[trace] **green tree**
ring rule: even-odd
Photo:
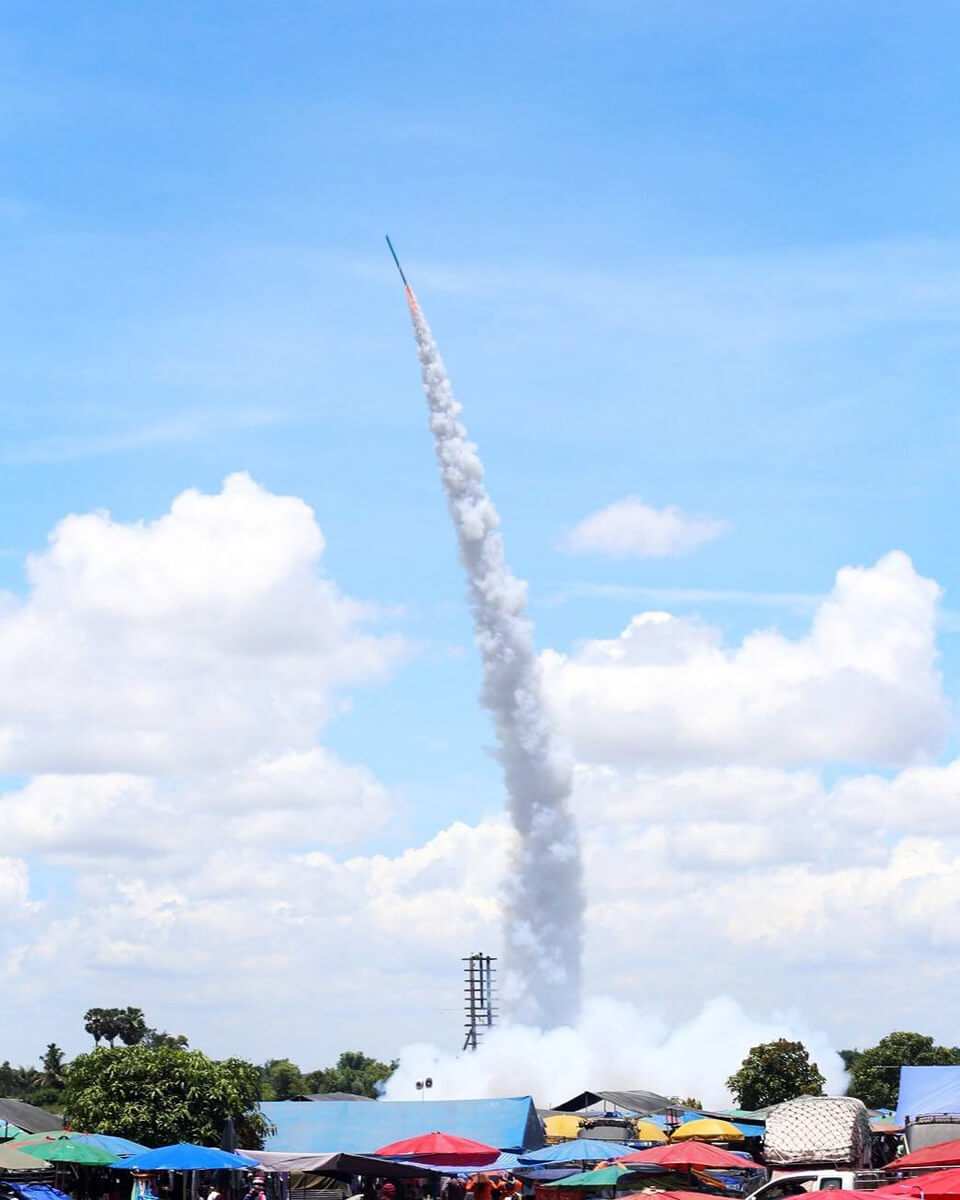
[[[884,1037],[873,1047],[855,1053],[851,1066],[848,1094],[860,1099],[870,1108],[896,1108],[899,1090],[899,1067],[905,1065],[949,1065],[960,1064],[960,1049],[935,1044],[932,1037],[912,1032],[896,1031]]]
[[[188,1038],[182,1034],[173,1035],[164,1031],[148,1028],[139,1044],[145,1047],[154,1049],[167,1047],[172,1048],[187,1049],[189,1045]]]
[[[184,1141],[210,1145],[218,1145],[226,1118],[233,1118],[240,1146],[259,1149],[271,1126],[259,1110],[260,1072],[253,1064],[237,1059],[213,1061],[199,1051],[133,1046],[108,1049],[101,1047],[77,1057],[70,1066],[63,1095],[65,1121],[76,1128],[114,1133],[151,1146]]]
[[[290,1059],[270,1059],[261,1068],[262,1085],[261,1096],[262,1100],[287,1100],[294,1096],[302,1094],[307,1090],[305,1078],[298,1067]]]
[[[738,1106],[747,1110],[754,1110],[791,1099],[801,1095],[821,1095],[825,1079],[816,1064],[810,1062],[808,1050],[801,1042],[793,1042],[782,1038],[754,1046],[743,1061],[739,1070],[726,1081],[727,1088],[735,1095]]]
[[[66,1067],[63,1050],[54,1043],[49,1043],[42,1058],[43,1083],[46,1088],[57,1090],[61,1090],[64,1084]]]
[[[382,1092],[384,1083],[398,1067],[398,1059],[386,1064],[359,1051],[345,1051],[340,1056],[335,1066],[311,1072],[306,1078],[306,1090],[313,1093],[346,1092],[375,1098]]]

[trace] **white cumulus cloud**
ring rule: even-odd
[[[659,510],[646,504],[638,496],[628,496],[582,519],[567,534],[563,541],[564,548],[575,553],[599,554],[615,558],[638,557],[665,557],[682,555],[726,532],[729,527],[725,521],[689,516],[676,506],[669,505]]]
[[[751,633],[737,648],[726,649],[719,630],[662,612],[640,613],[616,639],[587,641],[570,655],[547,650],[542,656],[547,692],[559,721],[581,761],[626,762],[744,761],[758,763],[851,762],[904,763],[931,757],[941,749],[950,715],[937,665],[936,613],[940,590],[936,583],[917,574],[906,554],[893,551],[871,568],[849,567],[838,572],[833,590],[817,610],[809,634],[794,641],[771,629]]]

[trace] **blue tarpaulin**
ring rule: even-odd
[[[348,1101],[304,1102],[296,1101],[269,1102],[261,1105],[262,1112],[276,1128],[276,1133],[267,1137],[264,1150],[320,1153],[338,1151],[356,1154],[370,1154],[382,1147],[403,1139],[435,1131],[466,1137],[504,1151],[517,1152],[539,1148],[544,1144],[543,1132],[531,1096],[498,1099],[445,1101],[382,1101],[363,1103]]]
[[[914,1117],[921,1115],[960,1114],[960,1065],[938,1066],[901,1066],[900,1071],[899,1099],[895,1119],[898,1124],[902,1124],[907,1116]]]

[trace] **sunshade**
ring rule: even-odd
[[[622,1158],[626,1148],[625,1144],[596,1139],[583,1138],[565,1142],[520,1155],[521,1165],[532,1165],[601,1162]]]
[[[634,1193],[627,1193],[619,1197],[618,1200],[705,1200],[705,1193],[686,1190],[669,1190],[653,1194],[644,1192]]]
[[[12,1140],[9,1144],[18,1147],[29,1144],[49,1142],[69,1137],[67,1131],[49,1131],[31,1134],[25,1134]]]
[[[481,1165],[491,1163],[499,1157],[500,1149],[470,1139],[437,1131],[401,1140],[378,1149],[374,1154],[384,1157],[410,1159],[428,1165],[446,1166],[467,1165]]]
[[[671,1140],[675,1142],[690,1139],[705,1141],[738,1142],[744,1140],[744,1136],[736,1126],[730,1122],[715,1118],[700,1118],[682,1124],[671,1134]]]
[[[631,1169],[618,1163],[614,1163],[570,1176],[543,1186],[550,1187],[582,1188],[614,1186],[619,1178],[623,1175],[631,1173]]]
[[[935,1196],[946,1197],[955,1196],[960,1198],[960,1169],[954,1169],[930,1172],[918,1177],[886,1185],[871,1192],[871,1197],[877,1196],[883,1200],[894,1200],[898,1198]]]
[[[255,1168],[259,1166],[258,1160],[239,1154],[232,1154],[216,1148],[180,1143],[154,1149],[113,1162],[112,1165],[118,1168],[146,1172],[162,1170],[180,1171],[229,1169],[234,1170]]]
[[[106,1165],[114,1162],[115,1154],[98,1146],[74,1141],[68,1138],[63,1138],[51,1142],[26,1144],[18,1147],[20,1153],[49,1162],[60,1162],[87,1165]]]
[[[102,1134],[81,1134],[71,1133],[67,1136],[71,1142],[99,1147],[111,1153],[114,1158],[143,1153],[147,1151],[148,1147],[125,1138]]]
[[[30,1170],[35,1172],[42,1167],[35,1157],[26,1154],[20,1149],[7,1144],[0,1146],[0,1170],[11,1171]]]
[[[666,1143],[668,1139],[664,1131],[651,1121],[643,1120],[636,1121],[636,1136],[633,1140],[640,1142],[651,1142],[661,1144]]]
[[[715,1146],[701,1142],[692,1141],[688,1142],[654,1147],[620,1157],[619,1161],[624,1165],[645,1164],[658,1164],[662,1166],[713,1169],[738,1169],[742,1170],[757,1169],[758,1164]]]
[[[919,1167],[946,1166],[960,1165],[960,1140],[954,1140],[923,1148],[893,1160],[885,1166],[884,1170],[898,1170],[902,1168]]]

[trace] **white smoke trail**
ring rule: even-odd
[[[461,412],[428,325],[411,290],[407,289],[444,491],[458,536],[461,559],[467,571],[477,642],[482,654],[484,679],[481,701],[492,712],[509,799],[509,811],[518,836],[514,858],[507,872],[504,894],[504,972],[501,995],[511,1020],[546,1029],[575,1024],[579,1013],[583,899],[580,845],[569,803],[572,781],[571,764],[558,749],[542,704],[540,675],[529,622],[524,616],[526,588],[507,568],[497,514],[484,485],[482,463],[459,418]]]

